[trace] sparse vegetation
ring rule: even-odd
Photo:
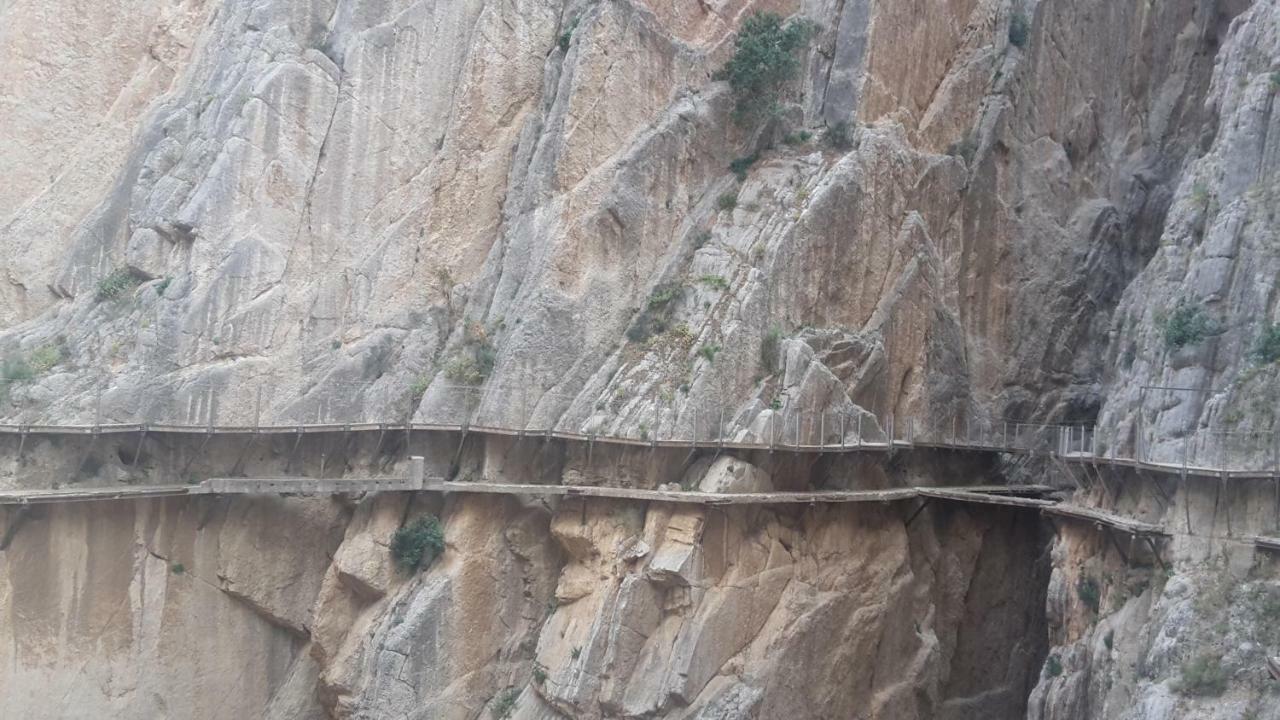
[[[780,368],[780,345],[782,337],[782,329],[775,326],[766,333],[762,340],[760,351],[760,358],[761,366],[767,374],[772,375],[777,373]]]
[[[170,569],[173,575],[181,575],[185,574],[186,570],[184,564],[180,563],[174,563]]]
[[[158,296],[163,296],[172,281],[172,276],[166,276],[156,284],[155,288]]]
[[[729,285],[728,281],[724,277],[717,275],[712,275],[708,274],[698,278],[698,282],[719,291],[723,291],[728,289]]]
[[[948,150],[949,155],[963,159],[967,166],[971,164],[976,154],[977,148],[977,142],[971,137],[966,137],[956,142],[952,143]]]
[[[1274,71],[1270,74],[1269,82],[1272,92],[1280,92],[1280,70]]]
[[[783,144],[794,146],[804,144],[810,141],[812,137],[812,132],[805,130],[801,130],[786,134],[782,139]]]
[[[1100,606],[1100,589],[1097,582],[1091,578],[1083,577],[1078,580],[1076,589],[1077,595],[1083,604],[1096,614],[1099,610]]]
[[[701,346],[698,350],[698,354],[708,361],[708,363],[714,362],[715,357],[721,349],[720,345],[710,344]]]
[[[674,308],[673,303],[683,292],[683,288],[677,284],[663,284],[655,288],[634,324],[626,332],[629,341],[640,343],[666,331],[671,326],[671,315]]]
[[[740,124],[744,125],[776,113],[779,98],[785,86],[796,74],[800,66],[797,51],[807,43],[817,28],[809,21],[798,19],[785,22],[779,15],[762,11],[747,18],[735,39],[735,51],[733,56],[716,77],[729,81],[735,100],[734,119]]]
[[[138,286],[142,279],[127,268],[117,268],[97,282],[95,298],[99,302],[118,299]]]
[[[750,168],[758,159],[758,154],[754,153],[752,155],[736,158],[730,163],[729,168],[734,174],[740,182],[746,179]]]
[[[1270,364],[1280,360],[1280,325],[1268,323],[1263,329],[1256,342],[1253,352],[1253,356],[1256,362],[1261,365]]]
[[[1109,630],[1104,637],[1104,645],[1108,651],[1112,651],[1114,644],[1114,631]]]
[[[410,393],[412,398],[417,399],[422,397],[430,385],[431,381],[431,377],[427,375],[423,375],[415,380],[410,387]]]
[[[1222,667],[1220,658],[1210,653],[1203,653],[1182,665],[1180,677],[1178,684],[1178,690],[1185,694],[1195,696],[1219,696],[1225,691],[1228,679],[1226,671]]]
[[[1008,32],[1008,38],[1011,45],[1022,48],[1027,44],[1030,32],[1030,23],[1026,15],[1020,10],[1016,10],[1011,17]]]
[[[1208,337],[1213,331],[1213,324],[1206,315],[1201,305],[1180,301],[1178,305],[1166,319],[1164,323],[1163,333],[1165,342],[1167,348],[1176,350],[1188,345],[1198,344]]]
[[[410,573],[428,565],[443,551],[445,546],[443,529],[438,518],[433,515],[423,515],[400,527],[392,537],[391,550],[393,558],[398,566],[403,570]]]
[[[1051,677],[1057,677],[1061,675],[1063,671],[1063,669],[1060,658],[1056,654],[1052,654],[1047,658],[1046,665],[1046,672]]]
[[[737,193],[733,192],[728,192],[720,195],[717,200],[717,207],[723,211],[736,209],[737,203]]]
[[[693,241],[694,251],[700,249],[713,239],[711,232],[704,230],[695,235]]]
[[[62,362],[64,355],[62,347],[56,344],[47,344],[39,347],[30,354],[28,364],[33,375],[44,374]]]
[[[561,51],[566,53],[569,49],[572,35],[578,25],[580,18],[573,18],[558,37],[558,45]]]
[[[492,373],[496,360],[496,351],[482,325],[476,321],[466,326],[463,345],[444,366],[444,373],[450,380],[469,385],[479,385]]]
[[[850,124],[846,121],[840,121],[828,128],[824,135],[824,141],[830,146],[838,150],[847,151],[853,147],[853,142]]]
[[[518,688],[511,687],[504,690],[495,697],[491,710],[492,716],[498,720],[504,720],[510,717],[514,711],[520,692]]]
[[[581,652],[581,647],[574,647],[571,651],[571,659],[575,660],[579,659]]]
[[[534,683],[538,685],[544,685],[549,677],[545,667],[535,662],[531,673]]]

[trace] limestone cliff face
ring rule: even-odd
[[[1041,615],[1046,574],[1043,531],[1035,517],[1013,511],[976,514],[953,508],[911,518],[906,507],[769,509],[740,506],[706,509],[600,500],[569,500],[551,507],[481,496],[445,501],[389,495],[349,506],[332,500],[169,501],[61,506],[8,514],[0,531],[10,544],[0,556],[0,605],[6,652],[0,675],[7,708],[24,717],[478,718],[763,717],[970,718],[1019,718],[1045,651]],[[444,516],[447,551],[426,572],[408,575],[392,567],[388,539],[405,518],[427,510]],[[769,472],[726,456],[694,466],[689,482],[725,492],[772,487]]]
[[[1274,310],[1280,4],[1275,1],[903,0],[528,1],[198,0],[88,4],[0,3],[0,269],[0,360],[26,360],[24,377],[0,386],[0,418],[22,421],[132,420],[216,422],[462,418],[626,432],[689,433],[716,417],[717,432],[756,437],[797,411],[873,412],[945,428],[1011,418],[1100,423],[1102,448],[1211,456],[1227,441],[1264,458],[1275,439],[1214,440],[1221,431],[1271,431],[1275,366],[1250,356]],[[926,516],[933,528],[879,511],[678,513],[632,506],[532,507],[449,501],[447,553],[427,574],[396,575],[384,548],[391,531],[428,499],[360,503],[154,503],[7,514],[0,590],[8,652],[0,689],[30,715],[348,717],[479,717],[509,707],[514,717],[804,717],[918,717],[1017,716],[1029,696],[1031,717],[1227,717],[1227,704],[1172,697],[1173,668],[1197,648],[1255,635],[1266,613],[1233,609],[1227,634],[1180,646],[1151,639],[1214,628],[1216,610],[1195,607],[1220,575],[1214,551],[1177,552],[1172,577],[1118,600],[1119,614],[1101,624],[1079,608],[1079,571],[1103,553],[1093,540],[1059,537],[1048,592],[1049,658],[1041,668],[1040,623],[1039,536],[1012,517]],[[760,9],[805,16],[819,26],[775,122],[749,128],[732,122],[729,88],[714,79],[745,16]],[[1256,708],[1261,687],[1243,673],[1265,641],[1231,661],[1228,696]],[[1143,670],[1109,690],[1102,678],[1139,656]],[[631,483],[648,469],[636,465],[590,481]],[[494,356],[486,377],[464,367],[479,349]],[[820,142],[840,122],[850,127],[846,147]],[[1171,340],[1174,315],[1200,331]],[[13,461],[3,482],[23,485],[24,465]],[[1143,384],[1199,388],[1150,396]],[[729,163],[758,155],[740,181]],[[1178,506],[1127,509],[1174,517]],[[645,313],[660,295],[662,323]],[[538,481],[582,481],[566,471]]]

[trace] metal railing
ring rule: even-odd
[[[942,421],[875,414],[853,405],[842,409],[805,408],[783,397],[766,407],[757,402],[716,404],[692,401],[682,392],[635,395],[617,389],[600,400],[597,389],[575,394],[537,388],[525,383],[470,385],[433,382],[416,392],[391,379],[360,381],[329,380],[301,385],[265,379],[253,383],[201,379],[169,381],[167,389],[143,393],[110,385],[79,387],[73,393],[80,405],[41,403],[28,398],[15,405],[0,399],[0,432],[132,426],[207,429],[398,426],[502,430],[511,433],[651,443],[723,444],[738,447],[832,451],[920,446],[995,452],[1053,455],[1070,459],[1141,465],[1182,472],[1280,473],[1280,438],[1277,433],[1201,430],[1175,438],[1156,438],[1128,444],[1106,438],[1092,425],[953,418]]]

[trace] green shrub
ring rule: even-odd
[[[407,572],[413,572],[428,565],[443,551],[445,546],[443,529],[438,518],[432,515],[423,515],[396,530],[392,538],[391,551],[393,558],[399,567]]]
[[[1056,654],[1052,654],[1047,658],[1046,665],[1047,674],[1051,677],[1057,677],[1061,675],[1063,671],[1063,667],[1060,659]]]
[[[737,158],[730,163],[729,168],[732,171],[739,181],[744,181],[747,177],[749,168],[758,160],[758,154],[751,154],[753,155]]]
[[[25,357],[8,358],[0,364],[0,381],[5,381],[18,382],[32,379],[36,374],[31,366]]]
[[[184,564],[180,563],[176,563],[171,566],[171,572],[175,575],[181,575],[185,574],[186,570]]]
[[[431,383],[431,379],[429,375],[424,375],[415,380],[410,387],[411,396],[416,399],[423,396]]]
[[[493,717],[500,720],[510,717],[513,712],[520,693],[519,689],[513,687],[508,688],[497,695],[491,710]]]
[[[720,345],[708,344],[700,347],[697,353],[710,362],[714,362],[715,357],[721,349]]]
[[[841,121],[827,129],[824,135],[824,142],[837,150],[846,151],[853,147],[853,143],[850,125],[847,121]]]
[[[566,27],[564,31],[560,35],[558,39],[558,46],[563,53],[569,50],[572,35],[578,25],[580,18],[574,18]]]
[[[1269,82],[1270,80],[1270,87],[1273,92],[1280,92],[1280,71],[1275,71],[1270,74]]]
[[[666,332],[671,327],[671,315],[674,309],[673,303],[683,292],[683,287],[677,284],[668,283],[656,287],[647,301],[646,306],[626,333],[628,339],[633,342],[641,343],[656,335]]]
[[[1220,658],[1213,654],[1205,653],[1182,665],[1180,678],[1178,684],[1178,690],[1184,694],[1196,696],[1219,696],[1225,691],[1228,679],[1226,671],[1222,667]]]
[[[716,290],[723,291],[728,289],[729,285],[728,281],[724,277],[717,275],[712,275],[708,274],[698,278],[698,282],[708,286]]]
[[[722,193],[717,200],[717,205],[719,209],[723,211],[736,209],[737,203],[737,193]]]
[[[800,65],[796,51],[805,45],[815,32],[816,26],[809,21],[797,19],[786,22],[778,15],[766,12],[757,12],[746,19],[734,42],[736,52],[716,77],[729,81],[735,101],[734,118],[741,125],[775,113],[779,97],[786,84],[796,75]]]
[[[1024,47],[1029,39],[1030,29],[1030,24],[1028,18],[1021,10],[1016,10],[1011,17],[1008,32],[1008,37],[1010,44],[1020,48]]]
[[[581,647],[574,647],[571,651],[571,659],[576,660],[580,657],[581,653]]]
[[[39,347],[32,352],[28,361],[32,372],[36,374],[42,374],[50,370],[60,363],[64,358],[62,347],[55,344],[48,344]]]
[[[768,331],[762,340],[760,355],[761,366],[767,374],[772,375],[777,373],[780,368],[780,347],[782,336],[781,328],[775,326]]]
[[[1280,360],[1280,325],[1268,323],[1265,327],[1255,343],[1253,354],[1255,361],[1259,364],[1270,364]]]
[[[1078,580],[1076,591],[1079,598],[1085,606],[1089,608],[1095,614],[1099,611],[1100,605],[1100,589],[1096,581],[1091,578],[1083,577]]]
[[[117,299],[135,288],[141,283],[141,279],[130,270],[126,268],[117,268],[111,272],[97,283],[95,297],[98,302]]]
[[[450,358],[443,369],[446,377],[457,382],[469,385],[479,385],[491,375],[496,363],[496,351],[480,323],[469,323],[465,329],[463,346]]]
[[[799,145],[807,143],[812,137],[812,133],[806,130],[792,132],[785,135],[782,140],[784,144],[791,145]]]
[[[1188,345],[1192,345],[1200,343],[1212,333],[1214,328],[1213,324],[1205,314],[1201,305],[1180,301],[1178,305],[1166,319],[1164,323],[1163,333],[1166,347],[1170,349],[1178,349]]]
[[[1109,630],[1104,637],[1104,644],[1107,650],[1110,651],[1113,649],[1114,643],[1114,632]]]
[[[534,683],[538,685],[544,685],[548,678],[548,674],[545,668],[541,665],[535,662],[531,673]]]

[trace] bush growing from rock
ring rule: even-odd
[[[826,143],[837,150],[846,151],[853,147],[853,143],[850,125],[847,121],[841,121],[828,128],[823,138]]]
[[[1030,27],[1030,23],[1027,17],[1021,10],[1015,11],[1010,20],[1008,32],[1008,37],[1010,44],[1020,48],[1024,47],[1029,39]]]
[[[1228,679],[1226,671],[1222,667],[1220,658],[1204,652],[1182,665],[1180,678],[1178,684],[1178,690],[1184,694],[1196,696],[1219,696],[1225,691]]]
[[[774,114],[782,89],[796,74],[800,66],[795,52],[805,45],[816,31],[816,25],[803,19],[795,19],[786,22],[775,13],[759,12],[747,18],[735,39],[735,51],[733,56],[716,77],[729,81],[735,100],[734,118],[740,124],[747,124],[762,117]]]
[[[432,515],[423,515],[400,527],[392,537],[391,550],[393,558],[399,567],[406,572],[413,572],[428,565],[443,551],[445,546],[443,529],[438,518]]]
[[[136,287],[141,283],[141,279],[127,268],[117,268],[97,283],[95,296],[97,301],[101,302],[119,298]]]
[[[1166,347],[1170,349],[1179,349],[1187,345],[1199,344],[1213,332],[1214,327],[1200,305],[1180,301],[1178,305],[1166,319],[1164,323],[1163,332]]]
[[[1264,328],[1256,342],[1253,353],[1255,361],[1259,364],[1270,364],[1280,360],[1280,325],[1268,324]]]

